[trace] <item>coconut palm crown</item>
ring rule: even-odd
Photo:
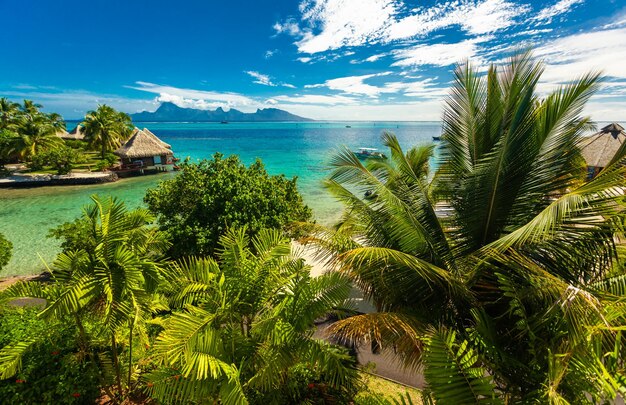
[[[127,114],[117,111],[111,107],[106,105],[99,105],[95,111],[89,111],[81,125],[83,125],[86,139],[91,145],[100,149],[101,157],[104,158],[106,153],[115,149],[130,136],[132,129],[131,119]]]
[[[626,289],[626,277],[618,263],[623,221],[623,190],[626,185],[625,148],[618,152],[610,166],[587,183],[579,146],[583,133],[593,127],[589,119],[582,116],[584,105],[598,87],[599,75],[592,72],[540,98],[536,90],[544,67],[525,51],[501,66],[492,66],[486,74],[478,73],[468,62],[457,67],[454,84],[445,103],[438,170],[428,172],[434,146],[415,147],[404,153],[394,135],[384,134],[383,141],[390,150],[390,160],[363,163],[347,149],[337,154],[332,161],[333,171],[325,186],[347,207],[341,221],[333,231],[321,229],[313,239],[364,292],[376,306],[379,312],[352,317],[334,324],[334,335],[352,341],[375,340],[395,350],[410,368],[422,368],[437,403],[495,403],[527,401],[546,403],[587,403],[615,397],[624,387],[624,348],[620,337],[626,323],[623,293]]]

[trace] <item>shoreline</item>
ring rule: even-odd
[[[0,188],[27,188],[66,185],[88,185],[115,182],[120,178],[113,172],[77,172],[64,175],[38,174],[14,174],[5,178],[0,178]]]

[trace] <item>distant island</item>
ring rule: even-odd
[[[265,122],[288,121],[313,121],[312,119],[301,117],[280,109],[272,108],[258,109],[253,113],[246,113],[232,108],[226,111],[219,107],[215,110],[204,110],[189,108],[182,108],[170,102],[163,102],[155,112],[147,112],[147,111],[131,114],[132,120],[138,122]]]

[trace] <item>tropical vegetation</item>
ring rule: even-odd
[[[225,158],[221,153],[216,153],[212,159],[194,163],[185,162],[181,164],[179,174],[171,179],[163,181],[156,188],[148,190],[144,200],[151,211],[156,214],[160,228],[167,232],[172,243],[169,255],[174,258],[194,255],[209,256],[214,254],[219,245],[219,238],[229,228],[237,228],[245,226],[248,232],[252,236],[262,229],[286,229],[289,224],[298,221],[308,221],[311,217],[311,210],[304,204],[301,196],[297,191],[297,178],[287,179],[284,175],[272,176],[267,173],[262,162],[258,160],[246,167],[235,154]]]
[[[0,232],[0,270],[8,264],[12,256],[12,250],[13,246],[11,242]]]
[[[82,124],[87,142],[95,148],[99,148],[101,154],[101,158],[104,159],[107,153],[112,151],[119,147],[121,143],[129,138],[133,130],[133,126],[130,118],[127,114],[120,112],[109,106],[104,104],[99,106],[96,110],[88,112]]]
[[[587,183],[579,147],[582,134],[593,126],[582,114],[586,102],[599,86],[599,74],[588,74],[541,97],[536,94],[543,67],[527,52],[516,55],[503,66],[492,66],[484,76],[467,63],[456,68],[455,82],[445,103],[439,167],[433,174],[428,169],[434,146],[415,147],[405,152],[391,133],[382,137],[391,152],[389,161],[361,162],[348,150],[338,154],[332,162],[333,172],[325,185],[347,208],[340,223],[332,230],[321,229],[313,239],[375,304],[379,312],[351,317],[333,324],[334,335],[356,342],[373,341],[396,352],[412,370],[422,370],[436,403],[602,403],[626,392],[623,335],[626,318],[624,299],[626,275],[621,266],[624,216],[625,152],[624,147],[597,177]],[[365,199],[366,190],[374,196]]]
[[[18,161],[25,162],[32,172],[52,172],[58,174],[66,174],[77,168],[88,170],[104,170],[117,162],[117,158],[110,153],[130,136],[133,128],[129,116],[106,105],[100,105],[96,111],[90,111],[81,125],[85,127],[86,141],[65,141],[59,136],[66,131],[65,121],[59,114],[41,112],[42,106],[30,100],[24,100],[23,105],[11,101],[6,98],[0,98],[0,165]],[[97,157],[90,149],[98,151]]]
[[[544,67],[527,51],[483,72],[468,62],[458,66],[445,106],[441,143],[403,149],[393,134],[384,133],[389,159],[361,161],[347,148],[333,157],[326,188],[346,206],[341,219],[332,229],[309,223],[303,241],[314,245],[336,270],[314,278],[292,243],[293,223],[311,221],[311,212],[297,191],[296,179],[268,175],[260,160],[247,167],[237,157],[218,154],[195,165],[185,161],[179,173],[145,194],[146,208],[129,209],[119,200],[95,196],[80,218],[52,229],[49,235],[60,241],[62,251],[50,268],[50,282],[19,282],[0,294],[0,397],[16,402],[71,403],[100,401],[123,402],[258,404],[307,403],[404,404],[416,402],[415,391],[392,397],[363,386],[372,382],[357,366],[353,350],[367,343],[401,359],[409,372],[422,373],[427,383],[421,402],[442,404],[567,403],[606,403],[626,394],[624,331],[626,327],[624,245],[626,162],[626,145],[597,176],[589,181],[581,153],[582,135],[595,127],[583,109],[602,81],[598,73],[587,74],[540,97],[538,87]],[[122,133],[124,120],[100,107],[91,117],[90,143],[103,157],[120,136],[114,131],[95,130],[106,121]],[[30,102],[19,108],[0,101],[0,133],[14,132],[13,110],[28,120],[39,108]],[[355,285],[378,310],[370,314],[355,313],[349,298]],[[33,309],[9,308],[9,302],[29,296]],[[330,339],[319,339],[319,322],[329,322]],[[0,268],[4,246],[0,237]]]

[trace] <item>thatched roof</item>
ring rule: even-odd
[[[113,153],[123,158],[139,158],[166,155],[173,155],[172,151],[164,146],[163,144],[154,134],[150,135],[143,131],[136,128],[129,140]]]
[[[77,125],[71,132],[62,131],[65,133],[58,133],[57,135],[61,138],[67,140],[84,140],[85,137],[83,128],[81,125]]]
[[[613,158],[620,147],[626,140],[626,133],[621,125],[613,123],[601,129],[598,133],[594,134],[583,140],[581,147],[581,151],[588,166],[605,168]]]
[[[160,139],[153,133],[148,129],[147,128],[143,128],[143,132],[152,137],[157,141],[163,145],[165,147],[169,149],[171,149],[171,145],[165,142],[164,142]]]

